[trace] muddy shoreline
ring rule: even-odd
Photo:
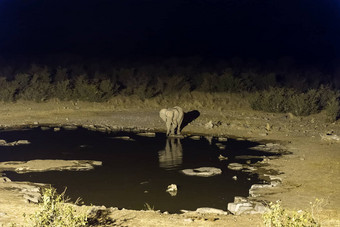
[[[275,201],[280,199],[285,207],[292,209],[308,209],[310,203],[316,198],[327,200],[320,214],[320,222],[326,226],[332,226],[339,223],[340,202],[337,193],[339,189],[339,144],[335,141],[323,141],[319,135],[331,130],[335,134],[340,134],[340,127],[339,122],[325,125],[322,114],[304,118],[292,118],[283,114],[271,114],[252,111],[248,109],[240,109],[234,108],[223,115],[219,112],[207,109],[200,110],[201,116],[184,128],[183,134],[208,136],[241,138],[259,142],[274,141],[284,146],[288,154],[276,159],[269,159],[260,167],[266,174],[272,170],[277,171],[282,182],[274,187],[258,189],[253,201]],[[124,108],[114,110],[106,105],[84,103],[78,104],[76,109],[69,103],[48,103],[42,104],[23,103],[3,105],[0,110],[4,117],[0,121],[0,130],[11,130],[20,128],[44,126],[63,127],[81,126],[93,130],[104,131],[165,132],[165,127],[158,116],[158,108]],[[179,215],[172,215],[155,212],[119,210],[115,209],[111,218],[116,218],[117,222],[122,221],[129,226],[171,226],[175,223],[180,226],[186,225],[217,226],[229,225],[242,226],[254,225],[261,226],[261,215],[243,215],[239,216],[190,213]],[[23,200],[19,190],[7,190],[11,187],[3,186],[9,182],[1,182],[0,187],[0,223],[23,222],[20,212],[28,208],[34,210],[37,206],[32,203],[27,203]],[[125,215],[134,217],[126,221],[119,217]],[[204,126],[211,120],[214,126],[210,128]],[[19,208],[12,211],[14,206]],[[269,176],[265,176],[267,180]]]

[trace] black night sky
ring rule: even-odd
[[[340,0],[334,0],[110,0],[72,0],[0,0],[0,55],[36,55],[69,53],[83,55],[117,57],[140,56],[178,57],[197,56],[219,58],[241,57],[245,58],[266,59],[278,58],[284,56],[291,56],[297,59],[326,61],[340,57]]]

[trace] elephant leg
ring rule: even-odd
[[[170,135],[171,125],[172,124],[171,121],[167,120],[166,123],[167,130],[167,134],[165,135],[169,136]]]
[[[181,133],[181,126],[183,119],[179,121],[177,127],[177,134],[180,135]]]
[[[174,135],[175,134],[176,124],[177,123],[172,122],[171,127],[171,134]]]

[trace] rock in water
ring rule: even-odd
[[[185,169],[180,172],[184,173],[185,175],[192,176],[209,177],[221,174],[222,172],[222,170],[218,168],[212,167],[199,167],[201,168],[191,169]]]
[[[176,184],[170,184],[167,188],[166,192],[167,192],[172,196],[176,196],[177,194],[178,189]]]

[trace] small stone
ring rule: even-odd
[[[201,137],[199,136],[191,136],[190,139],[196,140],[200,140]]]
[[[78,129],[78,126],[74,125],[67,125],[63,126],[63,129],[68,130],[74,130]]]
[[[32,124],[37,125],[40,123],[36,121]]]
[[[239,196],[235,196],[234,199],[234,203],[243,203],[248,202],[247,198]]]
[[[237,176],[233,176],[232,179],[236,181],[238,179]]]
[[[220,142],[227,142],[228,140],[228,138],[224,137],[219,137],[218,140]]]
[[[176,196],[177,194],[178,189],[176,184],[171,184],[167,187],[166,192],[167,192],[172,196]]]
[[[0,143],[0,145],[4,145],[7,144],[6,140],[2,140],[1,138]]]
[[[237,170],[235,171],[239,170],[242,170],[244,168],[242,164],[236,163],[230,163],[228,166],[228,168],[232,170]]]
[[[295,117],[292,113],[288,113],[287,116],[287,118],[292,119],[296,118]]]
[[[55,127],[53,130],[56,132],[60,131],[61,129],[59,127]]]
[[[11,182],[11,180],[9,178],[5,177],[0,177],[0,184],[2,182],[3,183],[7,182]]]
[[[183,220],[185,221],[184,222],[190,223],[194,221],[193,220],[192,218],[187,218]]]
[[[213,121],[210,121],[203,126],[207,129],[212,129],[214,126],[212,122]]]
[[[155,137],[156,135],[156,133],[150,132],[146,132],[142,133],[137,133],[138,136],[151,137]]]
[[[228,160],[228,157],[226,157],[221,155],[220,154],[218,158],[220,161],[227,160]]]
[[[328,133],[324,134],[320,134],[321,140],[332,142],[340,142],[340,138],[339,136],[332,133]]]
[[[196,211],[197,213],[208,214],[213,214],[228,215],[228,212],[224,211],[220,209],[205,207],[201,207],[203,208],[197,208]]]
[[[185,169],[180,172],[184,173],[186,175],[191,176],[208,177],[214,176],[217,175],[222,174],[222,170],[218,168],[212,167],[199,167],[201,168],[191,169]]]
[[[103,127],[98,127],[97,126],[96,131],[102,132],[106,132],[109,130],[107,128]]]
[[[31,143],[27,140],[18,140],[17,142],[16,140],[16,145],[22,145],[29,144]]]
[[[117,136],[115,137],[110,137],[113,139],[117,139],[129,141],[136,141],[128,136]]]
[[[239,215],[245,213],[247,213],[254,210],[254,209],[253,205],[249,202],[243,202],[237,203],[233,202],[235,203],[228,203],[228,210],[235,215]]]

